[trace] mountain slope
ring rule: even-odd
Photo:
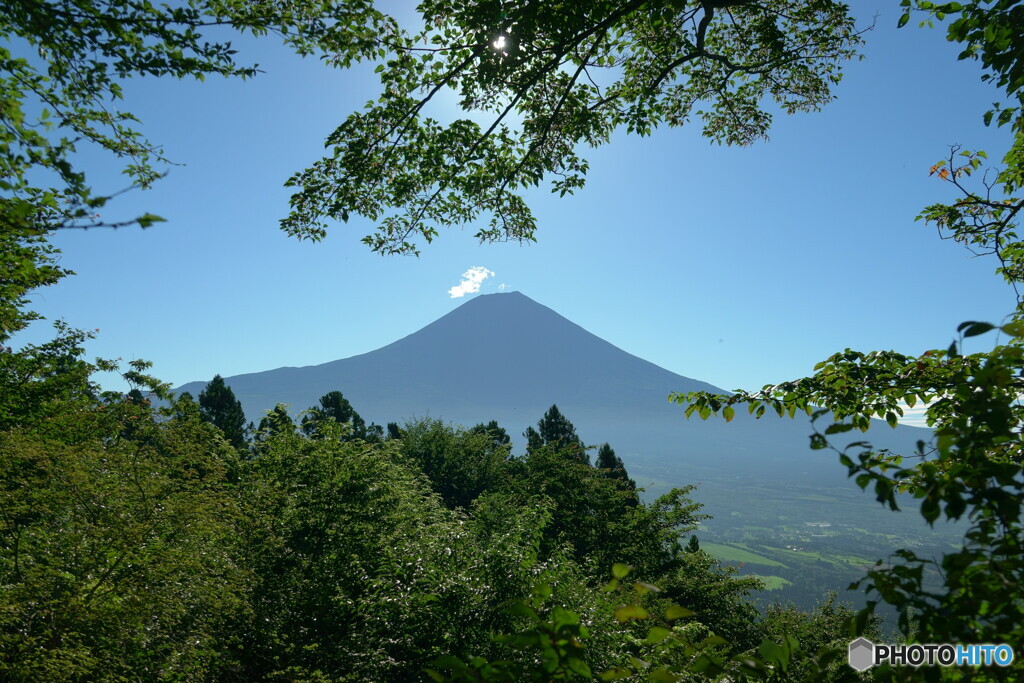
[[[807,451],[809,427],[805,420],[753,419],[741,414],[730,425],[717,418],[706,422],[684,419],[682,408],[666,401],[671,391],[723,391],[704,382],[678,375],[623,351],[518,292],[478,296],[411,335],[369,353],[314,366],[284,368],[226,378],[250,418],[255,420],[279,401],[288,404],[294,413],[316,404],[321,394],[340,389],[364,418],[381,424],[429,415],[467,425],[497,419],[515,439],[528,424],[534,424],[551,404],[556,402],[587,443],[610,442],[630,466],[661,478],[682,466],[693,472],[761,471],[776,476],[843,478],[834,458]],[[872,437],[891,447],[912,444],[924,431],[903,427],[895,432],[872,429]],[[178,388],[198,395],[205,383],[195,382]]]

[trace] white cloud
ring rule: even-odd
[[[926,418],[926,413],[928,406],[919,402],[914,408],[910,408],[907,404],[901,402],[899,407],[903,408],[904,414],[899,420],[900,424],[919,427],[927,427]]]
[[[451,298],[459,298],[471,293],[475,293],[479,291],[483,282],[489,277],[494,276],[494,272],[482,266],[473,266],[463,274],[461,282],[457,285],[449,289],[448,292]]]
[[[502,292],[506,289],[507,285],[504,283],[503,283],[498,286],[498,290],[501,292]]]

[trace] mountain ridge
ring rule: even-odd
[[[720,472],[723,466],[798,476],[823,476],[834,482],[840,473],[833,459],[825,466],[808,451],[809,426],[806,420],[754,419],[741,410],[734,421],[685,419],[682,407],[666,401],[671,392],[705,391],[727,393],[711,384],[671,372],[611,344],[520,292],[478,295],[424,327],[376,350],[316,365],[280,368],[225,378],[253,421],[279,402],[288,404],[293,414],[317,403],[321,394],[340,389],[364,419],[381,424],[432,415],[464,426],[497,419],[517,443],[524,427],[536,423],[550,405],[557,404],[587,443],[610,442],[627,463],[655,473],[678,469],[680,464]],[[900,427],[900,436],[879,432],[882,446],[905,448],[926,430]],[[194,381],[178,388],[198,395],[206,383]]]

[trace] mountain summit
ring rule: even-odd
[[[375,351],[315,366],[284,368],[224,378],[253,421],[281,401],[295,413],[316,404],[321,395],[339,389],[365,419],[381,424],[429,415],[468,426],[495,419],[515,438],[555,403],[574,424],[586,443],[610,442],[629,465],[662,472],[664,463],[720,469],[724,466],[775,472],[782,470],[811,474],[825,458],[814,458],[807,448],[810,429],[806,422],[766,418],[758,421],[741,414],[729,425],[720,420],[686,420],[681,407],[666,401],[672,391],[723,391],[709,384],[671,372],[617,348],[519,292],[477,296],[422,329]],[[198,395],[205,383],[193,382],[177,389]],[[828,459],[829,476],[839,473],[833,459]],[[918,439],[921,430],[910,430]]]
[[[297,411],[316,404],[318,397],[334,389],[341,390],[363,416],[379,422],[429,414],[456,421],[495,420],[496,412],[523,411],[535,421],[552,403],[594,410],[625,410],[654,402],[663,408],[670,391],[720,390],[708,384],[677,375],[617,348],[519,292],[479,295],[422,329],[376,351],[314,366],[279,369],[225,378],[252,420],[282,401]],[[190,383],[178,389],[198,394],[204,383]]]

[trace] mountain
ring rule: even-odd
[[[467,426],[496,419],[515,439],[555,402],[587,443],[609,442],[630,468],[658,482],[683,483],[697,475],[715,477],[763,475],[785,480],[844,482],[845,473],[832,457],[808,450],[810,428],[806,420],[783,420],[769,415],[759,421],[739,413],[734,421],[686,419],[680,406],[666,402],[670,391],[724,391],[705,382],[678,375],[619,349],[519,292],[477,296],[421,330],[373,352],[314,366],[284,368],[224,378],[253,421],[279,402],[288,404],[294,413],[316,404],[321,394],[340,389],[364,419],[382,424],[428,415]],[[928,433],[917,428],[871,429],[871,437],[882,446],[905,449]],[[192,382],[177,389],[197,395],[206,383]]]
[[[514,439],[514,453],[523,453],[523,429],[536,423],[554,402],[587,444],[610,443],[649,500],[674,487],[697,484],[692,496],[710,516],[699,526],[700,546],[723,560],[741,561],[740,572],[764,577],[774,599],[791,600],[810,610],[826,591],[839,590],[842,598],[862,605],[863,595],[844,590],[877,559],[887,557],[900,546],[928,556],[959,542],[959,528],[929,528],[913,510],[917,502],[903,496],[899,505],[911,512],[893,513],[879,505],[872,492],[859,490],[833,452],[809,450],[811,427],[805,415],[793,420],[767,415],[758,421],[740,410],[733,421],[685,419],[683,408],[665,400],[670,392],[704,390],[724,394],[719,388],[669,371],[619,349],[520,293],[480,295],[415,333],[372,352],[315,366],[285,368],[225,378],[253,421],[279,402],[287,403],[294,414],[317,403],[321,394],[340,389],[364,419],[382,424],[428,415],[467,426],[496,419]],[[926,430],[902,426],[894,430],[879,421],[867,434],[854,436],[903,454],[913,453],[916,441],[930,436]],[[206,383],[194,382],[179,388],[197,395]]]

